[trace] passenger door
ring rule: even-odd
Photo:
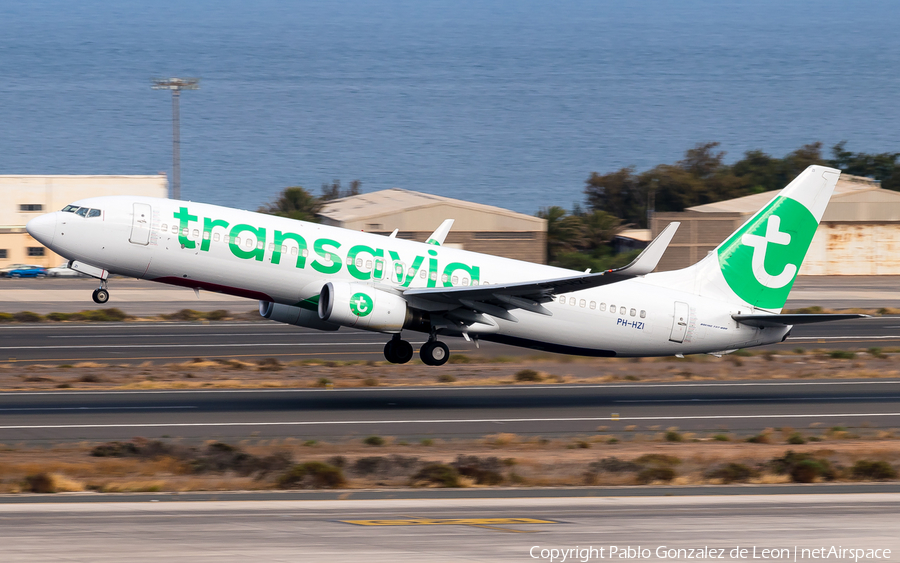
[[[140,203],[133,203],[133,222],[131,234],[129,242],[140,245],[148,245],[150,237],[151,215],[152,212],[150,204]]]

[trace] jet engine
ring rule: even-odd
[[[298,307],[266,301],[259,301],[259,311],[262,316],[268,319],[283,323],[326,331],[335,331],[339,329],[340,325],[324,321],[320,318],[316,312]]]
[[[328,282],[321,290],[319,300],[319,318],[323,321],[349,327],[389,333],[399,332],[407,321],[410,314],[407,303],[401,296],[358,283],[338,282]]]

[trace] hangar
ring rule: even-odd
[[[842,174],[798,275],[900,275],[900,193],[880,188],[880,182],[868,178]],[[659,271],[683,268],[697,262],[713,249],[774,197],[777,191],[772,191],[688,208],[683,212],[653,214],[652,229],[654,237],[671,221],[681,221],[682,225],[659,264]]]
[[[445,219],[454,219],[454,224],[443,246],[452,247],[538,263],[546,263],[547,225],[544,219],[496,207],[402,189],[394,188],[334,200],[326,204],[318,214],[323,224],[388,235],[395,229],[400,229],[396,237],[424,242]]]
[[[168,182],[165,174],[140,176],[60,175],[0,175],[0,197],[5,203],[0,208],[0,267],[17,263],[32,264],[46,267],[59,265],[65,260],[47,249],[28,234],[25,228],[26,223],[35,216],[60,209],[73,201],[90,197],[113,195],[137,195],[168,198]]]

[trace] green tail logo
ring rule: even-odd
[[[774,309],[783,307],[817,228],[818,222],[811,212],[802,204],[790,198],[779,196],[718,248],[718,259],[721,270],[728,284],[737,296],[756,307]]]

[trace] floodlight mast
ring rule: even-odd
[[[180,199],[180,113],[179,102],[181,90],[195,90],[199,89],[199,78],[182,78],[173,77],[169,78],[156,78],[152,79],[152,89],[159,90],[171,90],[173,110],[172,116],[173,128],[173,173],[170,197],[173,199]]]

